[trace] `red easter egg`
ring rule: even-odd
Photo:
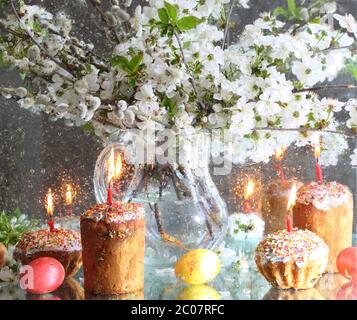
[[[43,301],[49,300],[47,301],[56,300],[60,300],[62,299],[56,296],[46,297],[38,296],[40,297],[30,297],[26,299],[29,300],[45,300]]]
[[[357,247],[350,247],[341,251],[338,256],[336,261],[337,267],[338,270],[341,275],[348,279],[353,279],[355,282],[357,279]]]
[[[336,295],[336,300],[357,300],[357,283],[355,282],[351,282],[342,286],[339,290]]]
[[[47,257],[42,257],[32,261],[27,265],[22,267],[20,273],[20,287],[25,290],[31,293],[36,294],[44,294],[52,292],[59,288],[63,282],[65,277],[65,271],[63,265],[57,260],[53,258]]]

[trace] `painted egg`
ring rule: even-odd
[[[57,260],[53,258],[47,257],[42,257],[32,261],[27,265],[22,267],[20,273],[20,287],[25,290],[31,293],[36,294],[44,294],[52,292],[59,288],[63,282],[65,277],[65,271],[63,265]]]
[[[357,300],[357,283],[355,282],[351,282],[342,286],[339,290],[336,295],[336,300]]]
[[[50,301],[54,300],[55,301],[61,300],[62,299],[57,296],[48,296],[50,297],[42,296],[38,296],[36,297],[35,296],[27,298],[27,300],[35,300],[48,301],[46,300]]]
[[[4,244],[0,242],[0,268],[4,266],[6,264],[7,256],[8,255],[7,250]]]
[[[213,288],[207,285],[192,285],[182,289],[180,293],[178,295],[176,299],[179,300],[221,300],[221,297],[219,293]]]
[[[176,277],[180,278],[184,282],[188,284],[204,284],[209,282],[215,279],[218,274],[220,270],[220,262],[217,254],[210,250],[204,249],[197,249],[188,252],[182,256],[180,258],[177,262],[175,267],[175,271]]]
[[[336,262],[337,268],[340,274],[346,278],[350,280],[353,279],[355,282],[357,279],[357,247],[350,247],[341,251],[338,256]]]

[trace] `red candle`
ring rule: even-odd
[[[112,191],[111,187],[108,187],[107,192],[107,204],[111,206],[113,202],[112,197]]]
[[[316,174],[317,182],[319,183],[323,183],[323,172],[321,167],[319,163],[317,161],[316,164]]]
[[[246,213],[251,213],[253,211],[252,208],[252,207],[249,200],[244,200],[243,203],[243,212]]]
[[[47,223],[48,227],[49,225],[50,231],[51,232],[55,231],[54,222],[52,219],[48,221]]]
[[[290,215],[287,215],[286,219],[286,223],[287,231],[290,232],[292,231],[292,220]]]
[[[285,177],[282,166],[282,161],[285,149],[281,146],[280,146],[276,149],[275,154],[275,156],[278,163],[277,164],[277,172],[279,179],[284,180],[285,180]]]
[[[108,164],[108,179],[107,198],[107,204],[111,206],[113,202],[112,186],[111,186],[113,178],[115,177],[116,173],[115,164],[115,160],[114,149],[112,146],[111,153]]]
[[[323,181],[323,172],[321,167],[319,163],[319,160],[321,152],[320,136],[318,136],[317,135],[316,140],[314,143],[314,148],[316,163],[316,178],[318,183],[322,183]]]
[[[285,180],[285,175],[283,171],[281,162],[280,161],[277,165],[277,171],[279,179],[284,180]]]
[[[252,205],[250,201],[250,199],[254,191],[254,182],[251,180],[250,179],[246,187],[244,195],[243,208],[243,212],[246,213],[251,213],[253,210]]]

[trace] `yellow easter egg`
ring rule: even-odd
[[[207,285],[192,285],[182,289],[180,293],[178,295],[176,299],[179,300],[221,300],[221,297],[219,293],[213,288]]]
[[[204,249],[195,249],[197,250],[192,250],[180,257],[176,264],[175,268],[175,272],[176,276],[184,282],[188,284],[204,284],[209,282],[213,280],[218,274],[220,270],[220,262],[217,254],[210,250]]]

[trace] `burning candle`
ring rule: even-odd
[[[115,161],[114,148],[111,149],[111,154],[109,159],[108,168],[108,180],[107,197],[107,201],[108,205],[112,205],[112,189],[111,184],[113,179],[115,175]]]
[[[285,177],[282,166],[282,160],[284,155],[285,149],[281,146],[280,146],[276,149],[275,153],[275,155],[277,162],[277,172],[278,176],[281,180],[285,180]]]
[[[286,224],[288,232],[291,232],[292,230],[292,223],[291,212],[296,202],[297,198],[297,186],[295,182],[294,183],[290,192],[287,207],[287,211]]]
[[[49,189],[46,199],[46,203],[47,215],[49,219],[47,223],[49,227],[51,232],[55,230],[54,226],[53,213],[53,197],[51,189]]]
[[[116,179],[120,178],[120,177],[122,173],[122,158],[120,153],[119,153],[115,162],[115,177]]]
[[[319,163],[320,153],[321,155],[321,149],[320,136],[318,135],[315,140],[314,145],[314,150],[316,162],[316,178],[318,183],[322,183],[323,181],[323,172],[321,167]]]
[[[244,193],[243,209],[244,213],[251,213],[253,210],[250,200],[250,199],[253,194],[255,185],[253,181],[251,180],[249,180]]]
[[[72,210],[73,196],[73,190],[71,185],[69,184],[67,184],[66,187],[65,199],[66,209],[68,215],[72,215]]]

